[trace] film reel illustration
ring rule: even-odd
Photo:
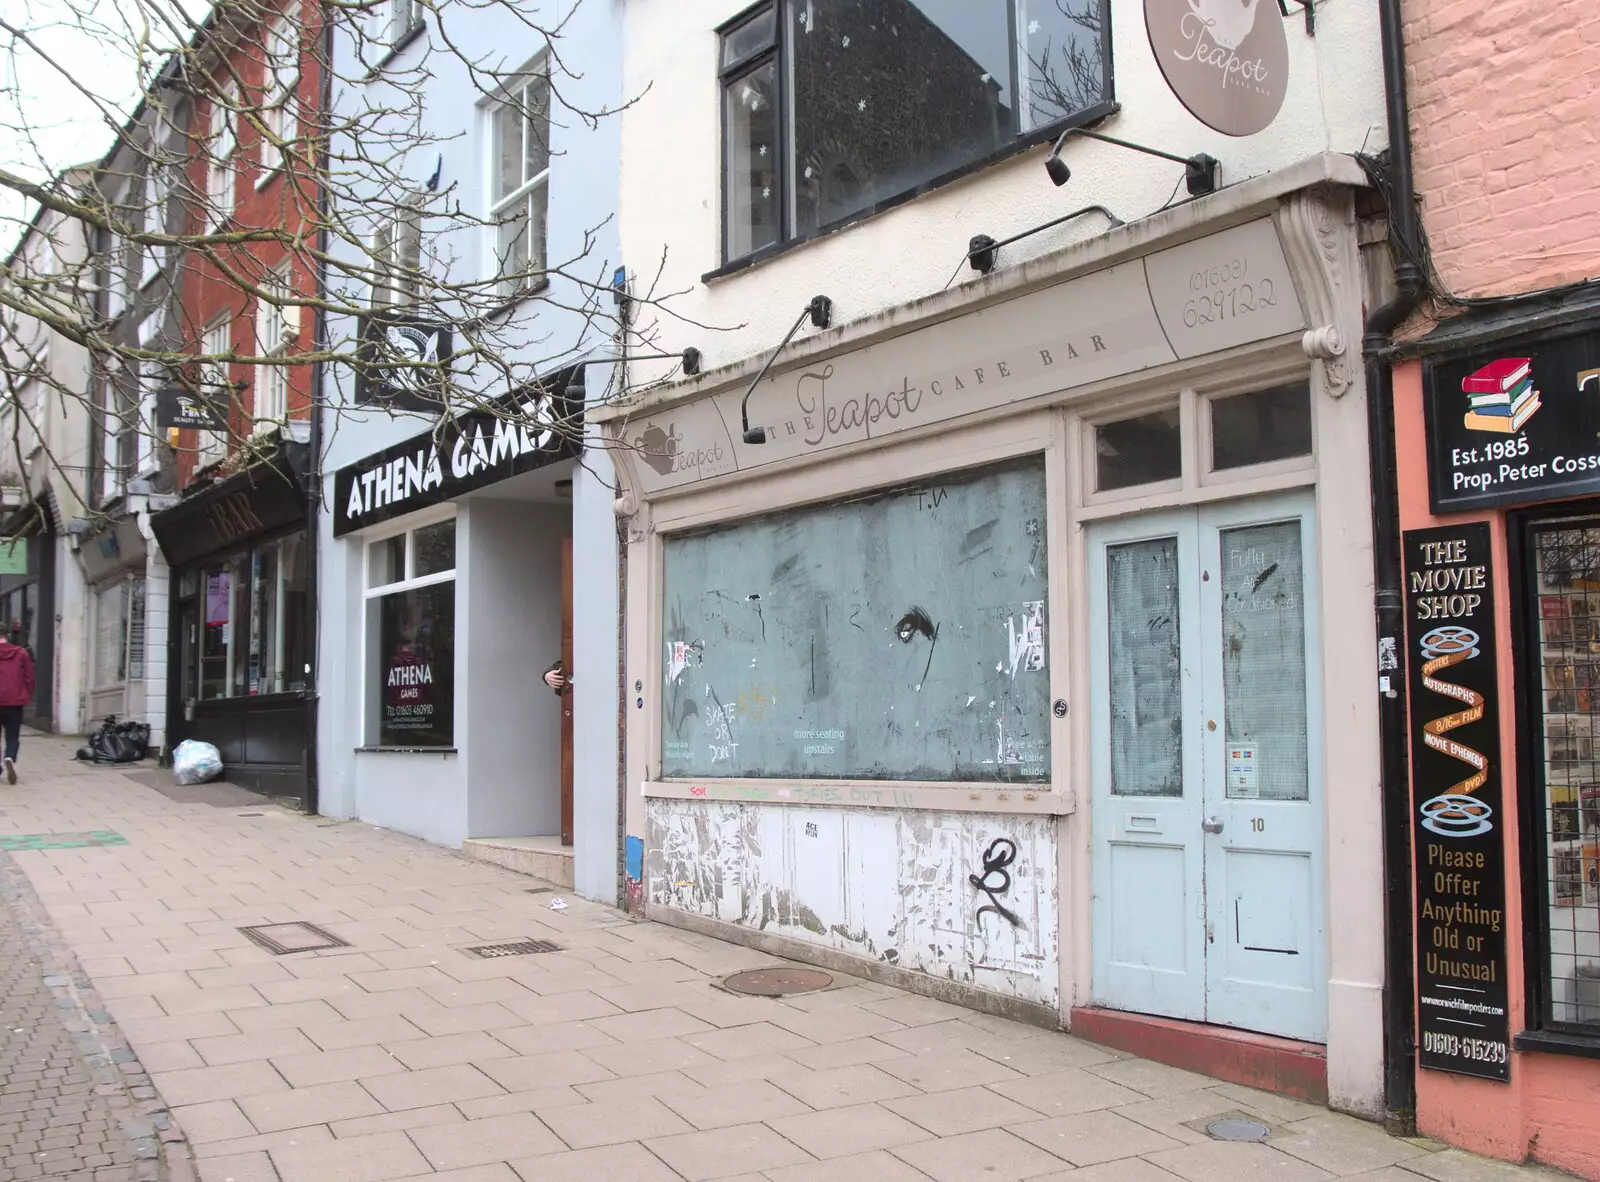
[[[1423,728],[1425,745],[1468,765],[1474,772],[1452,785],[1449,791],[1429,799],[1420,806],[1423,827],[1442,836],[1459,838],[1478,835],[1493,830],[1492,808],[1471,794],[1488,782],[1488,759],[1481,753],[1447,736],[1448,732],[1484,718],[1484,696],[1433,675],[1480,655],[1478,633],[1460,626],[1441,626],[1420,637],[1419,646],[1426,660],[1421,670],[1424,687],[1463,703],[1466,708],[1428,721]]]

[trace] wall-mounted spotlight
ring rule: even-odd
[[[832,303],[828,296],[819,295],[812,298],[808,303],[775,350],[770,354],[743,397],[741,408],[743,439],[745,443],[754,445],[768,442],[764,427],[751,427],[749,422],[748,405],[751,396],[782,349],[788,345],[804,321],[809,318],[815,327],[821,329],[829,327],[831,323]]]
[[[1057,187],[1063,185],[1071,178],[1071,170],[1060,155],[1069,137],[1076,135],[1098,140],[1153,156],[1184,164],[1186,168],[1185,180],[1188,192],[1195,197],[1216,191],[1219,183],[1219,162],[1208,154],[1200,153],[1186,157],[1147,147],[1082,128],[1069,128],[1054,143],[1045,161],[1046,172]]]
[[[969,249],[966,256],[969,267],[986,275],[994,269],[1000,248],[1093,211],[1103,214],[1109,220],[1109,229],[1125,225],[1123,221],[1102,204],[1092,204],[1080,208],[1056,218],[998,241],[986,234],[974,235],[969,241]]]

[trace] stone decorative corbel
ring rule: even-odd
[[[1274,217],[1309,322],[1314,326],[1302,336],[1302,347],[1307,357],[1318,363],[1322,389],[1333,398],[1343,397],[1355,380],[1355,365],[1350,355],[1349,341],[1359,339],[1359,271],[1353,203],[1348,191],[1320,188],[1298,192],[1285,201]]]

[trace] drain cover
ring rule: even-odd
[[[829,974],[816,970],[784,967],[786,968],[750,970],[734,974],[724,980],[723,986],[734,993],[757,996],[775,997],[819,991],[832,985],[833,979]]]
[[[1215,1139],[1227,1141],[1257,1142],[1266,1140],[1270,1132],[1268,1126],[1258,1121],[1241,1117],[1227,1117],[1210,1122],[1206,1127],[1206,1131]]]
[[[532,939],[526,939],[478,946],[468,947],[461,950],[473,956],[485,959],[553,952],[561,950],[559,946],[548,941]]]
[[[347,942],[311,923],[298,921],[289,923],[247,926],[236,929],[256,944],[277,955],[349,946]]]

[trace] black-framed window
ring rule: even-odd
[[[719,72],[723,97],[724,161],[724,259],[731,262],[849,220],[1001,155],[1075,118],[1098,117],[1113,97],[1108,0],[769,0],[720,29]]]
[[[1567,1039],[1587,1044],[1586,1053],[1600,1052],[1600,748],[1600,544],[1600,516],[1525,519],[1519,546],[1524,608],[1518,675],[1523,691],[1522,759],[1525,905],[1524,910],[1528,1025],[1539,1042]]]
[[[179,673],[180,696],[185,702],[304,692],[309,686],[308,634],[310,615],[306,582],[305,538],[298,532],[268,541],[261,541],[183,571],[178,581]]]

